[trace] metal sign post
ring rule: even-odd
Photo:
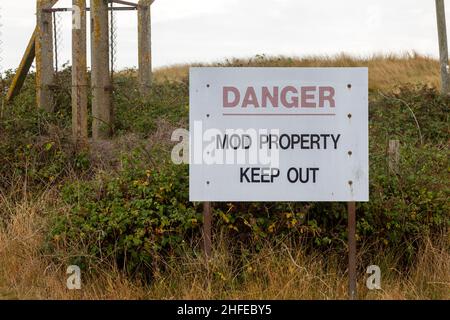
[[[349,299],[356,299],[356,232],[355,201],[369,201],[368,152],[368,68],[190,68],[190,139],[189,200],[204,202],[204,221],[203,230],[205,256],[211,257],[211,202],[256,201],[268,201],[343,202],[348,203],[349,289]]]
[[[212,247],[212,231],[211,233],[212,227],[212,206],[210,202],[204,202],[203,207],[203,228],[204,246],[204,250],[206,259],[209,259],[211,257]]]
[[[348,214],[348,266],[349,288],[349,299],[354,301],[357,297],[356,288],[357,279],[356,270],[356,207],[355,202],[348,202],[347,206]]]

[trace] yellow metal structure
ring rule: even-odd
[[[35,57],[36,29],[32,35],[20,64],[15,74],[6,96],[6,101],[7,103],[11,101],[18,94],[22,87],[31,66]]]
[[[43,74],[42,65],[42,31],[38,23],[32,35],[16,73],[8,90],[6,98],[6,102],[12,101],[16,95],[20,92],[33,61],[36,57],[36,82],[38,97],[42,88],[42,78]],[[37,16],[40,17],[42,13],[41,10],[45,8],[52,8],[59,0],[37,0]],[[51,82],[52,74],[46,76],[46,82]],[[54,57],[45,57],[48,63]],[[47,47],[47,51],[53,49]],[[38,98],[38,106],[40,106],[40,102]],[[47,38],[52,35],[51,34],[46,36]],[[50,44],[51,46],[51,39]]]

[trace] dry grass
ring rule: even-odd
[[[300,250],[293,250],[289,244],[282,244],[278,246],[268,245],[260,253],[250,256],[238,266],[232,264],[231,252],[222,236],[217,236],[214,255],[208,264],[199,256],[189,255],[160,263],[162,267],[150,287],[126,277],[113,266],[103,265],[88,276],[83,277],[83,288],[78,291],[70,291],[66,289],[66,263],[55,263],[55,261],[68,261],[70,252],[56,260],[44,255],[42,250],[51,209],[62,206],[56,202],[54,192],[50,190],[34,201],[23,200],[18,203],[12,203],[5,195],[0,195],[0,211],[3,216],[9,217],[9,221],[0,230],[0,298],[7,299],[222,299],[346,299],[347,281],[345,270],[341,267],[344,257],[331,253],[327,256],[306,254]],[[365,276],[362,272],[359,277],[359,293],[361,299],[450,299],[450,255],[447,236],[442,236],[440,242],[426,241],[418,256],[417,263],[407,272],[401,272],[396,269],[395,258],[385,254],[374,258],[374,263],[379,264],[382,269],[382,290],[370,291],[365,288]],[[364,252],[360,252],[360,265],[363,265]]]
[[[50,190],[34,201],[23,200],[19,203],[11,203],[6,196],[0,194],[0,214],[10,216],[9,222],[0,231],[0,299],[112,299],[131,299],[136,298],[143,294],[143,288],[137,287],[118,272],[112,269],[99,270],[100,274],[94,279],[84,282],[83,290],[77,291],[71,291],[66,289],[66,278],[65,271],[67,266],[55,263],[53,257],[45,256],[42,250],[44,244],[49,214],[49,210],[56,205],[54,193]],[[70,256],[69,252],[66,257],[59,257],[68,260]]]
[[[151,285],[146,285],[123,275],[114,265],[104,264],[83,277],[83,288],[78,291],[67,291],[65,272],[71,253],[62,251],[57,258],[46,256],[43,248],[51,215],[57,212],[61,214],[65,209],[55,190],[48,190],[37,198],[30,199],[26,191],[17,187],[13,196],[0,193],[0,299],[204,299],[345,299],[347,294],[347,276],[343,267],[346,258],[335,254],[307,254],[287,243],[276,246],[269,245],[236,266],[225,238],[219,235],[215,240],[214,256],[208,264],[202,256],[187,255],[173,260],[160,261],[161,271],[157,273]],[[449,233],[424,242],[413,267],[406,271],[400,271],[396,257],[382,252],[368,262],[363,249],[359,251],[360,274],[358,282],[359,297],[363,299],[450,299],[450,264]],[[439,83],[439,72],[438,61],[425,57],[411,54],[403,56],[376,56],[366,59],[354,58],[344,55],[333,57],[309,57],[294,59],[279,57],[228,61],[221,65],[246,66],[285,66],[320,67],[369,66],[370,90],[389,90],[398,85],[406,83],[424,83],[436,87]],[[370,291],[366,289],[364,269],[369,264],[378,264],[382,269],[382,290]],[[187,64],[158,69],[155,74],[157,82],[166,79],[176,81],[186,79],[189,68]],[[126,136],[115,145],[104,145],[105,158],[114,159],[108,155],[139,142],[132,136]],[[163,122],[155,135],[164,141],[169,131]],[[21,201],[11,200],[21,194],[25,195]]]
[[[413,84],[422,83],[430,85],[428,86],[438,87],[440,82],[439,67],[439,62],[434,59],[413,53],[401,55],[376,55],[366,58],[359,58],[343,54],[335,56],[293,58],[283,57],[264,57],[260,56],[250,59],[233,59],[220,63],[216,63],[207,65],[203,64],[193,64],[193,66],[226,66],[271,67],[369,67],[369,86],[371,90],[388,90],[399,85],[409,83]],[[179,81],[187,78],[190,65],[176,65],[160,68],[155,71],[155,77],[156,81],[168,80],[175,81]]]

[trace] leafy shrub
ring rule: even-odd
[[[357,239],[362,243],[371,243],[373,250],[379,251],[386,247],[395,248],[404,255],[405,262],[410,262],[418,247],[417,239],[426,234],[432,235],[450,227],[448,177],[448,114],[449,98],[441,96],[433,88],[398,88],[395,93],[377,95],[370,105],[370,202],[357,204]],[[139,157],[140,151],[124,156],[122,160],[123,166],[116,174],[109,174],[91,181],[68,182],[63,190],[62,196],[72,209],[68,214],[59,216],[54,223],[49,240],[54,247],[84,244],[91,256],[102,258],[113,258],[129,271],[149,269],[156,255],[178,254],[186,250],[183,244],[200,239],[201,208],[197,204],[188,202],[188,174],[186,166],[175,166],[169,162],[169,148],[153,150],[153,156],[157,158],[151,167]],[[216,203],[214,207],[215,230],[225,232],[230,240],[239,242],[245,250],[258,250],[263,242],[288,237],[293,241],[302,241],[310,244],[310,248],[326,250],[330,248],[345,250],[347,218],[346,205],[342,203]],[[399,139],[401,144],[401,158],[397,173],[389,173],[386,149],[389,139]],[[133,119],[150,117],[152,104],[143,104],[141,109],[136,109]],[[178,121],[186,121],[186,112],[172,107],[167,115]],[[124,124],[134,121],[121,119]],[[161,108],[166,108],[167,104],[161,103]]]
[[[69,183],[62,189],[62,196],[65,201],[73,206],[70,214],[58,217],[51,233],[50,239],[56,247],[62,244],[77,247],[80,242],[86,244],[89,255],[101,258],[113,257],[121,265],[125,265],[128,271],[147,270],[151,265],[155,255],[182,253],[183,244],[191,235],[197,233],[201,219],[193,204],[188,202],[188,193],[187,170],[186,166],[177,166],[169,164],[145,170],[136,163],[135,159],[124,156],[123,160],[125,167],[117,176],[107,176],[94,181]]]
[[[357,237],[359,241],[371,243],[376,251],[386,247],[397,248],[404,256],[406,262],[410,261],[418,246],[417,239],[427,235],[437,234],[450,226],[449,181],[448,161],[449,157],[448,141],[450,97],[440,95],[434,88],[407,86],[396,89],[392,95],[381,94],[370,103],[370,202],[357,204]],[[252,239],[270,238],[274,234],[293,234],[309,241],[313,247],[325,249],[331,246],[344,248],[347,235],[347,216],[346,205],[341,203],[254,203],[250,204],[239,204],[219,205],[218,216],[237,236]],[[387,149],[388,140],[400,140],[401,147],[398,171],[394,173],[389,173]]]
[[[59,112],[50,114],[29,106],[15,106],[15,108],[8,109],[5,116],[0,121],[0,190],[10,188],[25,181],[29,188],[47,186],[53,184],[62,178],[70,169],[78,158],[74,153],[74,149],[70,141],[70,131],[66,129],[64,116]]]
[[[188,84],[184,82],[171,82],[157,83],[153,84],[148,98],[142,98],[136,88],[138,87],[134,78],[126,75],[116,76],[116,86],[114,102],[115,104],[115,121],[114,126],[117,134],[128,132],[136,133],[144,137],[148,137],[153,132],[157,126],[158,121],[162,119],[168,120],[171,123],[186,126],[187,124],[189,98],[188,97]]]

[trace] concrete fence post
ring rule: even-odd
[[[92,131],[93,139],[96,140],[108,138],[112,133],[112,105],[111,100],[112,88],[110,75],[109,52],[109,32],[108,9],[108,0],[91,0],[91,61],[92,111],[93,120],[92,125]]]
[[[88,131],[87,128],[87,88],[88,84],[87,65],[86,40],[86,0],[73,0],[72,48],[72,131],[74,143],[76,144],[77,148],[83,148],[87,146]]]
[[[140,0],[138,10],[138,58],[139,62],[138,67],[139,68],[138,75],[138,79],[140,88],[140,92],[142,96],[146,96],[149,94],[152,82],[152,69],[151,34],[151,5],[155,0]]]
[[[450,94],[450,72],[448,52],[447,32],[446,27],[445,9],[444,0],[436,0],[436,8],[437,22],[439,42],[440,60],[441,82],[441,88],[442,94]]]
[[[36,33],[35,53],[36,57],[36,91],[37,107],[45,110],[49,112],[53,111],[53,94],[52,94],[54,83],[54,67],[53,63],[54,59],[53,48],[53,21],[51,12],[46,12],[45,9],[50,9],[58,0],[37,0],[36,13],[37,22]]]

